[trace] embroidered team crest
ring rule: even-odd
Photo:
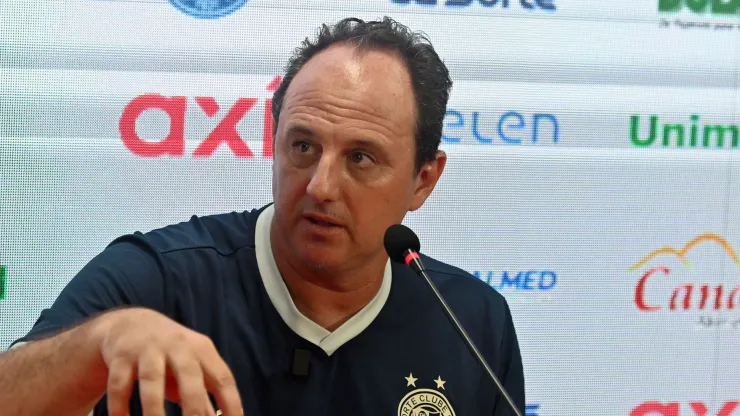
[[[411,391],[404,396],[399,403],[398,412],[398,416],[455,416],[455,413],[448,400],[442,392],[445,388],[443,384],[447,383],[438,376],[435,381],[437,389],[419,388]],[[407,382],[407,386],[417,387],[415,382],[419,380],[412,375],[414,374],[410,374],[405,378]]]

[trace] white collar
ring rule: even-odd
[[[274,214],[274,207],[271,203],[258,217],[255,236],[255,247],[258,268],[266,291],[272,303],[285,323],[299,336],[323,349],[329,355],[367,328],[380,312],[386,302],[390,292],[392,275],[390,259],[386,265],[382,282],[379,292],[368,304],[332,333],[309,319],[297,309],[281,276],[274,258],[271,246],[270,228]]]

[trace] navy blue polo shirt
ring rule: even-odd
[[[511,415],[507,405],[450,323],[429,287],[406,265],[388,262],[380,291],[366,307],[331,333],[303,316],[294,305],[273,258],[268,235],[274,209],[271,204],[258,210],[198,217],[146,233],[135,233],[117,238],[78,273],[63,290],[52,306],[44,310],[30,332],[19,341],[26,342],[67,328],[99,312],[122,305],[137,305],[154,309],[192,329],[209,336],[235,376],[247,416],[342,415],[447,415],[470,416]],[[525,402],[524,379],[519,347],[508,304],[499,293],[469,273],[422,255],[430,276],[523,414]],[[308,375],[296,375],[292,372],[295,349],[310,351]],[[136,389],[132,401],[132,415],[142,415]],[[94,409],[94,415],[106,415],[105,396]],[[181,415],[178,405],[167,403],[167,415]]]

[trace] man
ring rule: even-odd
[[[50,308],[43,311],[30,333],[0,358],[1,415],[85,415],[94,408],[94,415],[215,415],[279,416],[284,415],[508,415],[507,405],[446,318],[432,293],[407,266],[390,262],[383,248],[384,231],[424,204],[443,171],[447,157],[438,148],[451,83],[446,67],[425,39],[387,17],[378,23],[349,18],[331,27],[323,26],[315,42],[306,41],[292,59],[273,101],[274,132],[273,203],[254,211],[199,217],[144,234],[136,233],[116,239],[77,274]],[[430,275],[520,409],[524,409],[524,384],[521,357],[509,309],[502,295],[460,269],[424,257]]]

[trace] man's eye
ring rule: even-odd
[[[294,145],[293,146],[299,150],[299,151],[304,153],[309,151],[310,150],[310,146],[307,142],[301,141],[294,143]]]
[[[370,156],[363,152],[353,152],[350,157],[352,162],[356,164],[368,163],[372,162],[372,158]]]

